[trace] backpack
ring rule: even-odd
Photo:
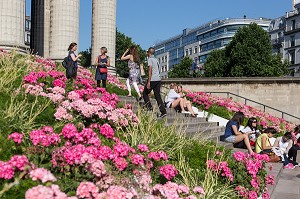
[[[62,65],[66,70],[68,65],[69,60],[69,56],[68,56],[66,57],[65,57],[62,63]]]

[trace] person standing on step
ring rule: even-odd
[[[74,42],[70,44],[68,50],[69,51],[68,56],[69,62],[68,66],[66,70],[66,77],[69,79],[76,79],[77,75],[78,63],[79,58],[83,55],[79,54],[78,57],[75,53],[76,50],[77,52],[77,43],[74,43]]]
[[[129,48],[131,49],[127,49],[124,53],[121,58],[122,61],[128,60],[128,66],[130,70],[129,71],[129,76],[126,81],[127,88],[129,93],[128,96],[130,97],[132,96],[130,83],[131,84],[134,86],[134,87],[138,95],[138,100],[139,102],[142,98],[142,96],[139,90],[137,83],[138,82],[140,81],[140,70],[139,68],[140,60],[137,47],[135,46],[133,46]]]
[[[107,49],[106,47],[102,47],[100,51],[100,55],[97,57],[95,61],[95,65],[97,66],[95,78],[97,82],[97,87],[100,87],[102,80],[102,87],[105,88],[106,88],[106,84],[107,78],[108,68],[110,65],[110,60],[108,56],[106,55],[107,51]]]
[[[148,60],[148,79],[145,85],[143,93],[144,103],[145,101],[145,106],[148,110],[152,110],[153,109],[150,101],[149,95],[152,90],[154,91],[154,95],[158,105],[161,113],[160,118],[163,118],[167,116],[166,107],[165,109],[164,103],[161,96],[161,79],[158,60],[154,57],[155,49],[152,47],[150,47],[147,52]]]

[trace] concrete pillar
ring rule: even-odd
[[[0,3],[0,48],[10,50],[16,48],[21,51],[25,52],[25,16],[26,0],[1,0]]]
[[[116,37],[116,0],[93,0],[92,7],[92,18],[93,16],[92,25],[92,64],[100,53],[100,48],[104,46],[108,48],[108,52],[107,54],[110,58],[111,66],[115,66],[115,59]]]
[[[67,54],[67,49],[70,43],[74,42],[79,43],[79,20],[80,4],[80,0],[50,0],[51,13],[50,14],[50,42],[49,46],[50,52],[50,58],[57,61],[62,61]]]
[[[48,0],[32,0],[31,5],[31,36],[30,47],[33,53],[48,58],[50,55],[49,38],[50,40],[50,1]]]

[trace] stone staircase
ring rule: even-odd
[[[217,141],[219,140],[220,135],[224,134],[225,127],[219,127],[217,122],[208,122],[206,118],[203,118],[199,117],[195,118],[189,117],[189,114],[178,113],[173,109],[167,109],[167,117],[163,119],[165,123],[165,125],[171,127],[171,126],[175,126],[176,128],[184,130],[186,134],[186,136],[190,137],[197,136],[201,136],[201,139],[207,139]],[[132,104],[132,108],[133,112],[137,113],[138,112],[138,108],[142,106],[143,102],[138,103],[135,98],[131,97],[129,97],[119,96],[119,100],[124,103],[127,104]],[[153,99],[151,99],[151,102],[154,108],[158,110],[156,101]]]
[[[208,122],[206,118],[197,117],[197,118],[188,117],[186,114],[178,113],[173,109],[167,109],[167,117],[163,119],[166,126],[175,126],[176,128],[184,130],[186,134],[186,136],[191,137],[193,136],[198,137],[216,142],[218,145],[223,146],[228,149],[233,149],[233,152],[240,151],[247,152],[247,150],[234,148],[232,144],[223,142],[220,140],[225,131],[225,127],[220,127],[217,122]],[[269,194],[274,198],[273,194],[280,178],[282,171],[282,163],[268,163],[267,168],[272,164],[273,168],[272,172],[267,169],[268,174],[274,175],[275,179],[275,185],[271,186],[268,186]],[[124,103],[132,104],[132,108],[133,112],[137,113],[139,108],[144,104],[142,103],[138,103],[135,98],[129,97],[119,96],[119,100]],[[157,108],[157,104],[155,100],[151,99],[152,106]]]

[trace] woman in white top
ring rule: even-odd
[[[165,99],[166,107],[169,108],[175,108],[179,106],[181,111],[184,111],[186,107],[190,113],[192,117],[196,117],[196,115],[193,110],[191,104],[189,104],[185,103],[185,99],[179,94],[175,91],[176,86],[175,84],[171,84],[170,86],[170,90]]]
[[[284,168],[293,169],[298,163],[291,160],[287,157],[287,155],[289,151],[293,145],[292,135],[291,132],[286,132],[283,137],[278,137],[275,142],[274,147],[278,149],[277,150],[281,152],[282,156],[282,161],[284,165]]]
[[[247,123],[247,126],[244,128],[240,129],[241,132],[245,134],[246,133],[250,134],[249,135],[249,138],[251,146],[255,145],[256,140],[259,135],[259,131],[257,129],[257,119],[253,117],[249,118],[249,119]]]

